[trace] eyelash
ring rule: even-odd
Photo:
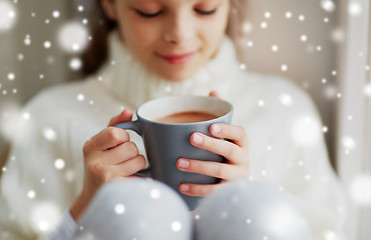
[[[135,11],[142,17],[147,18],[153,18],[157,16],[163,12],[161,11],[160,11],[153,13],[145,13],[138,10]]]
[[[216,11],[216,9],[210,10],[211,11],[206,11],[195,9],[196,12],[202,15],[211,15],[215,13]]]
[[[147,18],[153,18],[157,16],[163,12],[161,11],[160,11],[153,13],[145,13],[138,10],[135,11],[142,17]],[[211,15],[215,13],[216,11],[216,9],[208,11],[206,11],[195,9],[195,10],[198,14],[205,15]]]

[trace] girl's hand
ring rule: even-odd
[[[109,126],[90,139],[85,143],[83,148],[84,158],[84,182],[82,191],[71,208],[71,215],[76,220],[80,215],[93,197],[98,188],[103,184],[114,179],[131,176],[145,167],[146,163],[144,156],[138,154],[138,150],[136,144],[130,141],[129,134],[124,130],[113,126],[121,122],[130,121],[132,117],[132,112],[129,110],[124,110],[121,114],[111,119]]]
[[[191,144],[195,146],[223,156],[227,159],[227,163],[222,163],[180,158],[177,162],[178,169],[185,172],[197,173],[222,179],[222,182],[233,180],[243,179],[248,177],[249,163],[249,155],[247,135],[245,131],[242,127],[218,123],[210,126],[210,133],[217,138],[210,137],[200,133],[193,133],[190,138]],[[202,185],[196,184],[188,184],[187,183],[179,185],[179,190],[184,194],[192,196],[207,196],[216,188],[221,184]],[[215,91],[211,91],[208,96],[220,98],[220,95]],[[223,138],[231,141],[222,140],[218,138]]]
[[[210,132],[216,138],[210,137],[200,133],[193,133],[190,138],[191,144],[195,146],[225,157],[228,161],[225,163],[179,158],[177,162],[178,169],[185,172],[197,173],[222,179],[223,181],[243,179],[248,177],[249,161],[248,140],[244,128],[237,126],[219,123],[211,125]],[[219,184],[204,185],[194,184],[186,184],[188,183],[179,185],[179,190],[184,194],[192,196],[208,196]],[[231,141],[228,141],[218,138],[224,138]]]

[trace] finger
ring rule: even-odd
[[[146,163],[145,159],[143,155],[137,155],[136,157],[122,163],[118,165],[109,165],[105,164],[100,161],[90,162],[87,167],[92,174],[102,182],[105,182],[122,177],[128,177],[141,170],[145,167]]]
[[[239,159],[240,157],[239,155],[240,147],[233,143],[222,139],[213,138],[200,133],[193,133],[190,138],[190,140],[191,144],[199,148],[204,149],[213,153],[223,156],[230,161],[234,163],[240,163]]]
[[[196,184],[191,184],[185,183],[187,184],[181,184],[179,187],[179,191],[182,193],[186,195],[193,196],[197,196],[204,197],[209,195],[221,185],[221,184],[202,185]]]
[[[104,158],[109,159],[109,164],[119,164],[124,162],[137,156],[139,152],[137,147],[135,143],[130,141],[127,141],[122,144],[110,149],[105,151],[106,157]]]
[[[119,123],[129,121],[132,119],[133,113],[130,109],[125,109],[125,110],[120,113],[120,114],[116,116],[111,119],[108,126],[113,126],[118,124]]]
[[[91,151],[102,151],[110,149],[130,140],[129,134],[124,130],[119,128],[112,127],[108,127],[103,130],[96,135],[94,136],[86,142],[83,148],[85,154],[89,153]]]
[[[141,170],[145,168],[146,164],[146,161],[144,156],[142,155],[137,155],[137,156],[133,158],[114,166],[111,166],[112,170],[113,168],[116,176],[125,177],[131,176]]]
[[[220,98],[220,96],[218,92],[216,91],[211,91],[209,94],[210,97],[215,97]]]
[[[196,173],[226,180],[232,180],[243,179],[248,175],[243,173],[243,169],[241,166],[237,166],[229,164],[210,161],[193,160],[191,159],[180,158],[177,162],[178,169],[185,172]],[[247,169],[246,172],[247,173]]]
[[[224,138],[230,140],[234,143],[240,147],[247,147],[248,145],[248,141],[245,129],[243,127],[226,124],[220,123],[215,123],[217,124],[212,124],[210,127],[210,133],[214,136],[220,138]]]

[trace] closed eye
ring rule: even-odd
[[[202,15],[211,15],[215,13],[216,11],[216,9],[215,9],[208,11],[201,10],[197,9],[195,9],[196,12]]]
[[[161,11],[156,12],[152,13],[147,13],[137,10],[136,11],[141,17],[148,18],[152,18],[157,16],[163,12]]]

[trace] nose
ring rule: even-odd
[[[167,18],[165,23],[164,26],[163,39],[167,42],[173,45],[181,45],[194,37],[195,33],[195,26],[193,23],[192,19],[186,16],[185,13],[179,13],[175,15]]]

